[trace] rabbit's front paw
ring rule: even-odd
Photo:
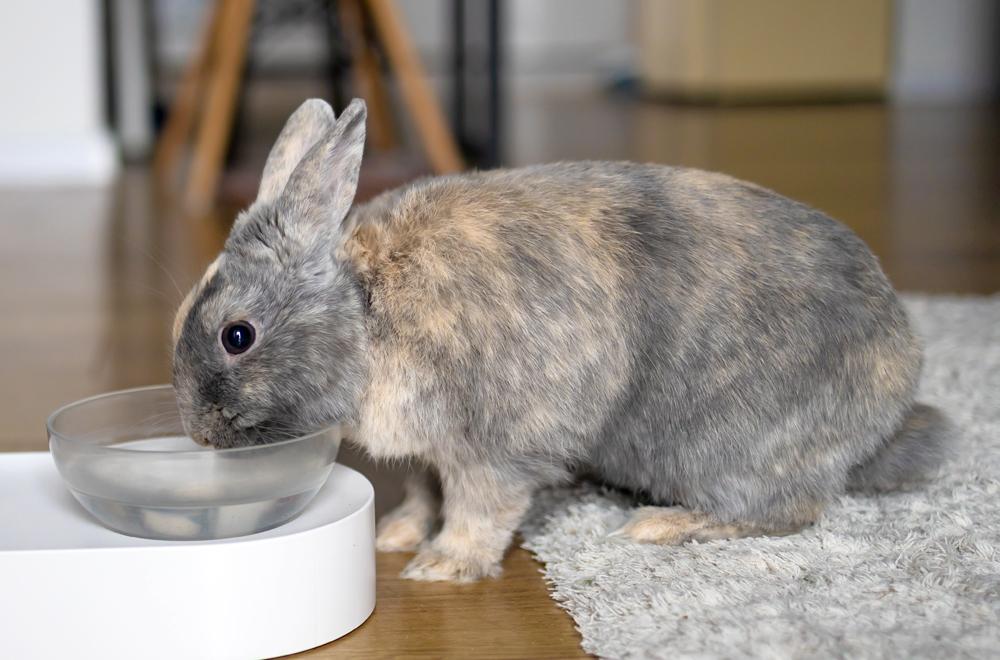
[[[379,552],[411,552],[417,550],[421,544],[430,537],[437,523],[440,503],[433,477],[427,470],[418,470],[407,475],[405,483],[406,496],[403,502],[380,520],[377,527],[376,547]]]
[[[430,535],[434,522],[432,516],[424,511],[416,510],[411,507],[402,506],[386,515],[378,524],[376,539],[376,549],[380,552],[411,552],[416,550]]]
[[[416,557],[409,563],[402,573],[402,578],[420,581],[447,581],[463,583],[473,582],[485,577],[498,577],[502,571],[499,562],[486,560],[480,561],[473,557],[461,557],[453,556],[433,548],[426,548],[418,553]]]

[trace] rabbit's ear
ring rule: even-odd
[[[351,206],[356,190],[364,147],[365,138],[366,105],[361,99],[354,99],[337,120],[331,130],[315,144],[291,175],[282,197],[284,203],[300,207],[296,217],[306,222],[320,222],[327,228],[338,231]]]
[[[292,173],[313,146],[331,131],[335,125],[334,113],[329,104],[319,99],[311,99],[304,102],[289,118],[271,150],[265,165],[256,202],[266,204],[274,202],[284,190]]]

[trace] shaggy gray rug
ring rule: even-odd
[[[936,481],[919,491],[876,497],[845,496],[827,511],[820,523],[800,534],[779,538],[759,538],[664,547],[627,543],[606,535],[626,522],[631,503],[622,495],[586,485],[548,491],[539,497],[523,528],[524,544],[543,562],[553,596],[574,618],[587,652],[606,657],[789,658],[834,657],[867,658],[1000,657],[1000,295],[988,298],[943,298],[907,297],[907,306],[926,343],[926,359],[920,399],[945,408],[960,429],[955,458]]]

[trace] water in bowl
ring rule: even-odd
[[[79,469],[89,473],[79,475],[83,480],[114,485],[102,497],[71,488],[75,496],[88,511],[117,531],[137,537],[187,541],[225,538],[245,534],[247,530],[263,531],[287,522],[303,510],[325,481],[332,467],[308,482],[295,481],[295,490],[287,493],[288,475],[282,464],[262,461],[258,452],[246,455],[247,460],[241,461],[242,454],[216,453],[184,436],[172,436],[119,443],[113,446],[130,451],[66,466],[68,470]],[[159,452],[196,451],[208,454],[192,465],[164,460],[157,468],[135,475],[131,454],[133,452]],[[248,470],[243,479],[238,478],[241,467]]]

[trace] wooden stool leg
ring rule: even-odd
[[[464,163],[454,138],[448,127],[442,110],[430,87],[425,73],[397,10],[392,0],[366,0],[380,40],[400,84],[404,100],[415,122],[417,130],[430,163],[435,172],[441,174],[464,170]]]
[[[390,100],[375,52],[367,37],[362,5],[360,0],[339,0],[338,5],[340,12],[343,37],[347,40],[350,50],[355,79],[359,94],[367,101],[369,126],[368,134],[375,149],[386,150],[395,147],[398,141],[390,109]]]
[[[254,0],[223,0],[224,6],[220,27],[218,31],[215,64],[193,152],[191,165],[184,197],[188,209],[199,212],[207,209],[213,201],[221,173],[232,126],[238,92],[252,23]]]
[[[153,160],[153,170],[160,184],[173,183],[172,179],[175,175],[178,156],[192,129],[196,112],[198,97],[203,87],[204,79],[208,73],[216,40],[220,27],[225,0],[217,0],[214,4],[207,9],[207,15],[196,54],[186,69],[171,107],[167,120],[156,144]]]

